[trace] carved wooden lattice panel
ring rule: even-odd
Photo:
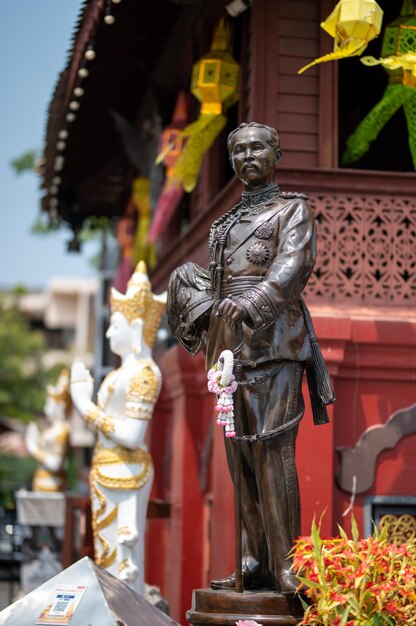
[[[412,198],[396,198],[384,196],[340,195],[322,194],[310,197],[310,203],[313,208],[318,228],[318,241],[317,260],[314,271],[305,290],[308,301],[347,303],[371,305],[407,306],[416,304],[416,200]]]
[[[389,543],[393,543],[398,545],[406,543],[413,543],[416,539],[416,516],[409,514],[400,515],[390,514],[386,514],[381,517],[379,521],[379,525],[380,531],[387,527],[387,538]]]

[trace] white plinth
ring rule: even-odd
[[[47,493],[29,492],[24,490],[20,490],[15,493],[17,508],[17,519],[19,524],[31,526],[40,526],[63,527],[65,523],[66,497],[64,493]]]

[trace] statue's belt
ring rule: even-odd
[[[253,435],[234,436],[231,440],[236,443],[263,443],[272,440],[293,429],[297,427],[301,420],[303,416],[303,410],[292,419],[280,426],[267,432]]]
[[[94,463],[101,464],[116,464],[120,463],[127,464],[141,464],[151,461],[151,456],[149,452],[140,448],[130,449],[118,445],[113,447],[108,448],[97,444],[94,453],[94,458],[93,456]]]
[[[230,276],[222,280],[221,289],[221,297],[239,296],[252,287],[264,280],[264,275],[256,276],[248,276]]]
[[[141,449],[128,449],[121,446],[117,446],[110,448],[103,447],[97,444],[93,457],[92,470],[91,476],[101,485],[110,489],[123,490],[139,489],[146,484],[151,474],[153,466],[151,455],[148,451]],[[140,471],[134,475],[122,477],[117,477],[111,476],[105,473],[105,466],[118,465],[116,464],[141,465]]]

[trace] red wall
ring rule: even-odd
[[[161,363],[164,374],[164,391],[152,427],[152,450],[157,461],[156,470],[155,495],[171,501],[171,518],[167,521],[150,521],[147,558],[148,582],[159,584],[170,602],[173,617],[183,622],[185,611],[190,608],[192,589],[208,585],[209,579],[231,573],[234,569],[233,542],[233,494],[225,459],[222,430],[214,424],[213,399],[207,392],[203,358],[189,356],[182,347],[176,346],[163,355]],[[323,532],[328,535],[336,532],[336,524],[344,523],[342,514],[349,505],[350,495],[337,486],[335,476],[339,462],[336,447],[354,447],[359,437],[369,426],[385,423],[392,413],[416,402],[416,320],[399,319],[387,321],[371,312],[367,315],[343,311],[322,312],[312,308],[315,326],[325,358],[334,381],[338,401],[330,409],[331,421],[328,425],[314,426],[308,402],[306,384],[304,391],[308,406],[299,433],[297,447],[297,463],[301,489],[303,533],[308,533],[313,516],[319,517],[324,511]],[[374,484],[368,492],[356,496],[353,510],[359,524],[363,528],[363,500],[366,495],[414,495],[416,433],[402,439],[395,449],[385,451],[379,456]]]

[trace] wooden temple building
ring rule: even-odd
[[[416,509],[416,254],[416,177],[409,151],[404,113],[399,110],[361,160],[347,168],[340,166],[346,139],[383,93],[388,78],[383,68],[365,68],[357,58],[319,65],[298,76],[298,68],[332,48],[333,41],[319,26],[336,4],[329,0],[186,0],[89,0],[83,4],[66,66],[59,79],[48,113],[42,204],[53,220],[57,215],[73,229],[72,248],[77,248],[77,236],[84,220],[91,216],[125,219],[133,181],[138,176],[152,176],[159,132],[170,123],[178,94],[187,93],[189,121],[196,119],[200,104],[188,93],[192,66],[209,48],[218,19],[225,18],[232,32],[232,54],[241,67],[240,99],[227,113],[227,125],[206,154],[195,190],[184,197],[156,242],[158,261],[150,273],[154,291],[165,290],[172,269],[190,259],[206,267],[208,260],[207,238],[211,222],[238,201],[241,184],[232,176],[226,148],[226,134],[242,121],[259,121],[278,128],[283,154],[277,177],[282,190],[308,193],[318,224],[318,260],[305,294],[334,385],[338,402],[330,408],[331,424],[314,427],[309,405],[300,428],[297,451],[303,515],[303,532],[307,534],[313,517],[323,514],[324,534],[337,533],[336,525],[349,519],[342,514],[351,508],[363,532],[371,532],[371,521],[386,517],[395,533],[404,519],[413,534]],[[172,341],[158,347],[157,358],[164,375],[163,391],[152,422],[151,447],[155,465],[154,499],[170,502],[169,517],[148,520],[146,581],[159,585],[170,604],[172,616],[180,621],[191,602],[191,589],[206,586],[210,578],[233,572],[233,495],[225,460],[222,431],[214,426],[212,394],[207,393],[203,356],[192,357]],[[396,0],[378,0],[387,25],[399,15],[401,3]],[[373,41],[367,50],[376,57],[380,51],[380,40]]]

